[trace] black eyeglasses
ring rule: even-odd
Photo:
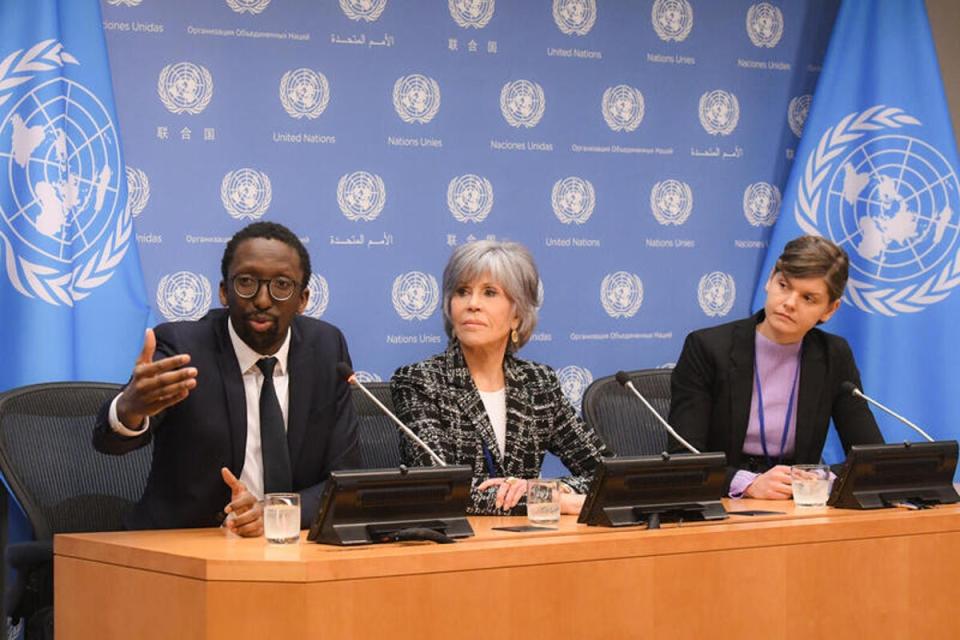
[[[259,279],[249,274],[238,274],[233,277],[233,287],[238,296],[245,299],[252,299],[258,294],[262,284],[267,283],[269,293],[272,299],[278,302],[286,301],[292,297],[298,286],[294,280],[281,276],[270,279]]]

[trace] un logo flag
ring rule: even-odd
[[[481,29],[487,26],[495,11],[495,0],[448,0],[448,6],[451,16],[460,27]]]
[[[784,23],[782,11],[778,8],[766,2],[762,2],[749,7],[746,18],[746,30],[751,41],[755,46],[770,48],[774,47],[779,43],[783,33]]]
[[[213,82],[212,75],[205,67],[188,62],[182,62],[166,66],[160,72],[157,88],[161,101],[170,112],[176,114],[188,114],[195,115],[201,113],[209,104],[213,95]]]
[[[544,91],[538,83],[522,79],[506,83],[502,88],[500,98],[501,112],[504,118],[510,126],[532,128],[539,123],[544,113],[546,103]]]
[[[824,131],[815,151],[808,155],[793,214],[800,227],[807,233],[826,236],[845,249],[850,257],[850,272],[845,297],[861,310],[890,316],[919,311],[944,299],[960,282],[960,228],[955,220],[960,207],[960,184],[953,168],[937,148],[910,133],[908,128],[920,125],[920,121],[899,108],[878,105],[848,115]]]
[[[19,49],[0,62],[0,107],[10,105],[0,116],[0,232],[6,256],[7,277],[19,293],[55,306],[72,306],[110,278],[127,251],[132,234],[131,214],[125,203],[126,180],[114,118],[99,97],[84,84],[63,73],[62,67],[82,65],[55,40],[44,40],[27,50]],[[31,87],[14,101],[16,87],[26,83]]]
[[[706,315],[710,317],[724,316],[729,313],[736,299],[735,281],[732,275],[717,271],[703,275],[698,284],[698,301],[701,308]]]
[[[587,368],[571,365],[561,368],[556,372],[559,380],[562,392],[568,401],[575,407],[578,412],[581,411],[583,394],[593,381],[593,375]]]
[[[687,183],[674,179],[669,179],[655,183],[650,193],[650,205],[652,214],[660,225],[683,225],[689,217],[692,211],[694,202],[692,189]]]
[[[591,217],[595,204],[595,191],[591,182],[582,178],[571,176],[558,181],[553,186],[551,194],[551,202],[554,213],[563,224],[583,224]]]
[[[773,226],[778,216],[781,203],[781,194],[777,186],[764,182],[758,182],[750,185],[745,189],[743,197],[743,212],[748,222],[753,226]]]
[[[433,79],[420,74],[399,77],[394,84],[393,95],[393,102],[396,113],[404,122],[424,124],[429,123],[436,115],[440,106],[441,97],[439,84]]]
[[[721,90],[714,90],[702,94],[699,103],[699,116],[701,124],[707,133],[714,135],[728,135],[734,131],[738,123],[739,117],[739,101],[733,93]]]
[[[397,313],[403,320],[426,320],[434,313],[439,301],[439,288],[436,279],[433,275],[417,271],[413,271],[399,275],[395,278],[392,288],[392,302]]]
[[[582,36],[588,34],[593,27],[597,16],[596,0],[553,0],[553,17],[556,25],[564,34]]]
[[[342,176],[338,182],[337,193],[337,199],[339,207],[344,216],[351,221],[370,221],[376,219],[381,213],[385,205],[386,191],[384,182],[380,176],[364,171],[356,171]]]
[[[208,279],[203,275],[187,271],[180,271],[162,276],[157,286],[156,299],[157,306],[166,319],[173,321],[184,321],[197,320],[205,315],[209,309],[212,299],[211,285]]]
[[[388,0],[339,0],[340,7],[346,17],[355,21],[360,21],[373,22],[378,20],[386,7]]]
[[[265,173],[249,168],[245,168],[229,172],[224,177],[221,184],[221,201],[228,214],[235,219],[259,219],[268,209],[272,199],[272,186],[269,178]]]
[[[474,174],[469,174],[453,178],[448,184],[447,199],[448,208],[455,219],[461,222],[481,222],[488,216],[492,209],[494,202],[494,194],[493,187],[488,179]]]
[[[688,0],[655,0],[651,10],[651,21],[654,29],[660,39],[667,42],[671,41],[682,42],[688,37],[693,25],[693,10]]]
[[[305,118],[314,119],[320,116],[326,108],[330,99],[329,84],[325,75],[307,68],[299,68],[287,72],[282,76],[279,89],[279,95],[283,108],[292,118],[299,119]]]
[[[641,307],[644,297],[644,289],[642,281],[637,275],[624,271],[618,271],[604,277],[601,284],[601,302],[604,309],[611,318],[629,318],[634,316]]]

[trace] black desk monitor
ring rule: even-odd
[[[706,453],[610,458],[604,459],[597,470],[578,522],[593,525],[614,527],[644,524],[649,528],[658,528],[661,521],[726,519],[727,515],[720,501],[723,496],[726,471],[726,456],[722,453]]]
[[[834,482],[828,505],[839,508],[858,509],[876,509],[904,504],[921,508],[938,504],[957,503],[960,499],[952,484],[958,460],[958,441],[937,441],[913,443],[852,446],[839,475]]]
[[[326,544],[343,545],[365,544],[410,539],[428,539],[440,542],[475,535],[466,517],[472,473],[471,466],[450,466],[444,467],[426,467],[337,471],[331,473],[321,498],[321,506],[308,535],[308,540]]]

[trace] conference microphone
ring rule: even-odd
[[[339,375],[349,383],[360,389],[373,402],[379,407],[381,411],[393,421],[400,429],[405,434],[430,456],[433,461],[439,465],[445,467],[449,465],[436,453],[419,437],[387,408],[384,404],[359,381],[351,367],[346,362],[339,362],[336,366],[336,370]]]
[[[656,418],[669,434],[671,435],[693,454],[700,454],[701,452],[694,447],[681,436],[675,430],[655,409],[639,391],[635,387],[628,374],[623,371],[618,371],[615,376],[617,382],[631,391],[636,395]]]
[[[863,393],[855,384],[849,381],[845,381],[841,385],[842,390],[855,396],[863,399],[870,403],[875,405],[918,433],[929,442],[934,442],[934,439],[918,426],[904,417]]]

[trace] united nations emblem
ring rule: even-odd
[[[439,110],[441,97],[439,84],[433,79],[420,74],[413,74],[398,78],[394,85],[393,94],[393,103],[397,114],[404,122],[425,124],[431,121]]]
[[[781,203],[781,194],[777,186],[764,182],[757,182],[747,186],[743,195],[743,212],[748,222],[753,226],[773,226],[778,216]]]
[[[375,373],[365,371],[361,370],[356,370],[354,374],[359,382],[363,384],[373,383],[378,382],[382,382],[381,376]]]
[[[684,224],[692,212],[693,202],[693,196],[691,188],[687,183],[673,179],[669,179],[655,183],[650,193],[650,202],[651,212],[660,225],[680,225]]]
[[[960,282],[960,228],[955,217],[960,209],[960,184],[954,169],[938,149],[903,128],[921,126],[921,122],[900,108],[877,105],[860,112],[850,113],[825,131],[809,155],[798,185],[794,216],[804,233],[826,236],[845,249],[850,257],[850,273],[844,300],[867,312],[891,316],[919,311],[946,298]]]
[[[309,294],[307,306],[303,313],[309,317],[320,318],[326,310],[329,302],[329,289],[328,282],[323,276],[313,273],[310,278],[308,284],[308,288]]]
[[[557,26],[564,34],[583,36],[590,32],[594,25],[597,15],[596,0],[553,0],[553,17]]]
[[[228,7],[237,13],[248,13],[255,15],[260,13],[270,4],[271,0],[225,0]]]
[[[611,318],[629,318],[634,316],[642,305],[644,294],[643,283],[637,275],[624,271],[620,271],[606,275],[603,279],[601,285],[601,302],[604,309]]]
[[[478,29],[484,28],[488,24],[494,13],[495,9],[495,0],[448,0],[448,5],[451,16],[460,27],[466,28],[470,27]]]
[[[634,131],[642,121],[645,113],[645,104],[643,94],[637,88],[622,84],[605,89],[602,100],[602,112],[605,121],[612,131]]]
[[[804,125],[806,121],[812,101],[812,95],[807,94],[791,98],[788,107],[787,117],[790,129],[798,138],[802,136]]]
[[[739,101],[733,93],[721,90],[714,90],[702,94],[699,103],[699,116],[702,127],[711,135],[728,135],[733,132],[739,121]]]
[[[781,10],[767,2],[761,2],[751,6],[747,13],[746,20],[746,30],[751,41],[755,46],[771,48],[778,44],[783,34],[784,22]]]
[[[126,174],[128,193],[127,205],[131,214],[135,219],[146,208],[150,195],[150,189],[149,180],[146,174],[143,170],[132,167],[128,165],[126,168]]]
[[[708,317],[719,317],[726,316],[732,308],[736,295],[735,282],[732,275],[717,271],[706,274],[700,279],[698,287],[698,301],[701,308]]]
[[[351,20],[373,22],[379,19],[387,4],[387,0],[339,0],[340,7],[344,14]]]
[[[212,298],[211,284],[205,276],[187,271],[180,271],[170,274],[164,275],[160,280],[157,287],[156,298],[157,307],[166,319],[170,321],[191,321],[200,319],[208,312]]]
[[[159,96],[163,104],[172,114],[200,114],[209,104],[213,95],[213,80],[211,74],[205,67],[188,62],[182,62],[164,66],[160,73],[157,87]]]
[[[576,409],[578,413],[582,411],[582,401],[583,395],[586,390],[593,381],[593,375],[588,369],[574,365],[570,365],[560,369],[556,372],[563,394],[570,404]]]
[[[132,235],[132,219],[125,198],[126,184],[117,133],[111,110],[84,84],[73,79],[83,73],[63,72],[65,65],[82,65],[55,40],[45,40],[27,49],[15,50],[0,63],[0,107],[17,96],[17,87],[30,87],[0,116],[0,180],[5,181],[0,188],[0,236],[7,277],[16,290],[28,298],[38,298],[53,306],[72,306],[109,280],[127,252]]]
[[[595,204],[595,191],[591,182],[581,178],[571,176],[558,181],[553,186],[551,196],[551,205],[556,216],[563,224],[583,224],[591,217]]]
[[[439,290],[437,282],[433,275],[417,271],[412,271],[400,275],[394,280],[392,288],[392,300],[394,308],[400,317],[405,320],[425,320],[431,316],[435,310],[439,301]]]
[[[282,105],[286,112],[295,119],[307,118],[314,119],[323,113],[329,103],[329,83],[323,74],[304,67],[285,72],[280,81],[279,94]]]
[[[656,34],[664,41],[671,41],[682,42],[688,37],[693,25],[693,10],[688,0],[655,0],[651,12],[651,21]]]
[[[455,219],[461,222],[481,222],[486,218],[492,209],[494,201],[493,187],[488,179],[474,174],[468,174],[451,179],[449,183],[447,193],[447,202],[449,210]]]
[[[258,219],[267,211],[272,199],[272,189],[270,179],[265,173],[249,168],[245,168],[228,172],[224,177],[221,184],[221,201],[228,214],[235,219]]]
[[[526,80],[516,80],[505,84],[502,88],[500,98],[501,112],[507,123],[514,127],[521,127],[532,128],[538,124],[544,113],[546,101],[542,87],[537,83]]]
[[[384,183],[381,176],[364,171],[356,171],[342,176],[338,182],[337,193],[337,201],[341,211],[348,220],[355,221],[370,221],[376,219],[382,211],[385,205],[386,192]]]

